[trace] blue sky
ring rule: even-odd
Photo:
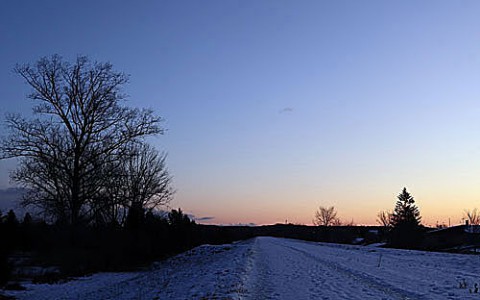
[[[318,205],[336,206],[343,220],[372,224],[378,211],[393,208],[396,196],[405,185],[416,198],[425,222],[459,222],[464,209],[480,207],[480,57],[480,3],[475,1],[107,1],[1,1],[0,9],[0,115],[10,112],[29,113],[32,102],[24,98],[29,88],[11,71],[16,63],[34,62],[40,57],[57,53],[70,60],[81,54],[100,61],[111,61],[116,68],[131,75],[130,83],[124,88],[130,97],[127,105],[152,108],[165,119],[166,134],[151,141],[169,154],[168,162],[177,192],[173,205],[199,217],[214,217],[213,223],[270,223],[287,221],[309,224]],[[15,166],[13,161],[0,163],[0,188],[9,187],[7,171]]]

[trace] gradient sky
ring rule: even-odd
[[[40,57],[57,53],[70,60],[81,54],[100,61],[110,61],[116,68],[131,75],[131,80],[125,89],[130,97],[127,105],[152,108],[165,119],[166,135],[153,139],[155,145],[169,153],[168,163],[177,193],[172,205],[200,218],[213,217],[209,222],[218,224],[291,222],[310,225],[317,206],[335,205],[342,220],[374,225],[377,211],[393,208],[398,195],[404,186],[413,194],[426,224],[461,222],[463,210],[480,206],[480,17],[480,1],[112,1],[0,1],[0,115],[10,112],[30,113],[32,102],[25,97],[29,89],[12,71],[16,63],[34,62]],[[14,161],[0,161],[0,188],[9,188],[8,170],[15,167]]]

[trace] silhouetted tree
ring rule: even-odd
[[[480,225],[480,213],[477,209],[477,208],[472,209],[474,210],[465,210],[464,215],[465,219],[468,220],[468,221],[470,225]]]
[[[9,210],[5,218],[3,226],[4,233],[2,237],[2,247],[7,248],[7,253],[14,249],[18,247],[20,238],[18,232],[19,234],[19,223],[16,216],[15,212],[13,210]]]
[[[31,226],[32,224],[32,218],[29,212],[26,212],[26,213],[23,219],[22,225],[25,226]]]
[[[7,214],[6,220],[5,223],[7,227],[13,228],[17,227],[19,223],[15,213],[13,210],[9,210],[9,211]]]
[[[33,220],[29,212],[26,212],[20,227],[20,246],[22,250],[27,251],[25,250],[30,250],[32,246],[32,236]]]
[[[185,249],[191,246],[193,242],[192,239],[192,229],[195,222],[191,220],[188,216],[184,214],[180,208],[177,210],[173,209],[168,215],[168,221],[170,225],[171,231],[171,240],[173,248],[178,251],[181,249]]]
[[[144,209],[152,209],[162,205],[168,204],[171,200],[173,193],[171,186],[171,177],[168,172],[165,162],[166,158],[166,154],[160,154],[157,150],[146,144],[132,144],[124,160],[121,161],[122,165],[121,171],[122,173],[121,178],[125,180],[123,182],[125,189],[125,198],[129,200],[129,203],[140,203]]]
[[[183,226],[190,225],[194,223],[188,216],[184,214],[182,210],[180,208],[177,210],[173,209],[168,215],[168,220],[170,225],[175,227],[176,226],[180,227]]]
[[[315,212],[315,216],[313,221],[314,225],[321,226],[333,226],[331,225],[337,226],[342,225],[340,221],[337,217],[337,213],[334,207],[332,206],[327,208],[327,207],[320,206],[318,210]]]
[[[380,211],[377,215],[377,223],[384,227],[391,227],[392,213],[393,212],[387,211]]]
[[[12,179],[29,189],[29,193],[24,197],[23,204],[36,206],[56,219],[69,224],[87,222],[94,218],[94,212],[104,205],[98,203],[106,199],[102,196],[106,183],[110,178],[102,170],[103,165],[122,160],[126,145],[143,141],[143,137],[164,133],[159,123],[161,119],[153,115],[152,111],[128,108],[120,104],[125,97],[121,90],[129,78],[123,73],[114,71],[111,64],[94,62],[85,57],[78,57],[73,64],[63,61],[59,55],[40,59],[35,65],[18,65],[15,70],[33,90],[29,97],[38,104],[34,107],[35,118],[29,119],[16,115],[9,115],[6,120],[11,134],[1,142],[0,149],[1,158],[19,157],[19,167],[13,172]]]
[[[128,212],[126,223],[127,228],[136,229],[140,228],[143,224],[145,219],[145,211],[142,205],[138,202],[133,202]]]
[[[145,222],[148,228],[155,228],[159,226],[165,227],[169,225],[168,220],[166,215],[162,215],[154,214],[153,210],[148,210],[145,215]]]
[[[166,154],[159,152],[147,144],[134,143],[129,145],[124,154],[122,160],[115,162],[115,166],[107,166],[109,172],[116,176],[110,176],[110,180],[106,186],[105,191],[105,198],[112,203],[105,208],[99,207],[98,211],[107,222],[111,222],[115,220],[121,222],[122,216],[131,209],[136,209],[151,210],[159,206],[168,204],[171,200],[174,192],[171,186],[171,178],[165,164]]]
[[[391,244],[396,247],[401,247],[410,248],[418,246],[422,236],[422,226],[420,225],[421,219],[419,210],[415,204],[414,198],[407,192],[406,188],[404,188],[397,198],[398,199],[393,213],[391,217],[392,232],[391,233]]]

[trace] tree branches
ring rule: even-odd
[[[123,106],[124,95],[121,90],[128,81],[128,77],[123,73],[114,71],[112,65],[108,63],[91,62],[87,57],[78,57],[73,64],[63,61],[59,55],[40,59],[35,65],[17,65],[15,72],[23,78],[32,89],[28,97],[36,102],[33,110],[35,119],[27,119],[17,115],[7,115],[7,124],[11,134],[1,142],[0,149],[0,158],[20,157],[20,167],[14,172],[12,178],[34,192],[25,199],[24,204],[38,206],[58,219],[71,224],[92,220],[94,211],[119,204],[111,198],[118,192],[108,190],[113,188],[111,175],[121,178],[133,178],[123,190],[131,189],[128,193],[130,198],[135,193],[135,199],[129,198],[130,203],[139,199],[143,205],[153,206],[167,203],[171,199],[170,178],[165,167],[165,157],[145,144],[145,137],[164,133],[160,124],[161,118],[154,115],[153,111],[136,109]]]
[[[340,225],[341,223],[339,219],[337,217],[337,213],[334,207],[333,206],[329,207],[326,207],[320,206],[318,210],[315,213],[315,217],[313,221],[314,225],[321,226],[325,226]]]

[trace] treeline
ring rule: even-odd
[[[16,220],[13,211],[2,217],[0,224],[2,228],[1,263],[6,265],[11,252],[32,251],[43,262],[60,266],[65,275],[100,270],[112,270],[138,264],[155,257],[180,251],[192,245],[190,230],[194,223],[179,210],[171,211],[167,216],[156,216],[152,212],[171,201],[174,193],[169,172],[166,166],[166,154],[155,149],[148,139],[163,134],[162,119],[151,110],[134,108],[125,105],[126,94],[124,88],[129,78],[125,73],[114,70],[112,64],[93,61],[86,57],[80,56],[73,62],[64,61],[59,55],[41,58],[37,63],[17,65],[13,71],[24,80],[31,90],[28,96],[33,102],[33,115],[7,114],[5,122],[8,133],[0,139],[0,159],[17,158],[17,166],[11,173],[11,180],[27,191],[20,204],[42,214],[47,222]],[[7,275],[9,268],[0,269]]]
[[[31,91],[27,97],[34,103],[32,115],[7,114],[5,122],[8,134],[0,139],[0,159],[17,158],[17,166],[11,173],[11,180],[27,191],[20,204],[39,213],[46,219],[34,222],[29,215],[19,221],[12,210],[0,219],[1,242],[0,249],[0,281],[6,281],[14,264],[21,260],[11,256],[26,253],[39,263],[49,266],[58,266],[63,275],[72,275],[107,270],[122,270],[140,265],[190,248],[203,243],[230,242],[230,238],[221,231],[202,229],[180,210],[173,210],[164,215],[154,214],[158,209],[169,204],[173,197],[172,178],[166,166],[166,154],[157,150],[150,142],[152,137],[162,135],[165,130],[162,125],[163,119],[151,110],[125,106],[126,95],[124,88],[130,78],[125,73],[116,71],[111,64],[93,61],[86,57],[80,56],[72,62],[66,61],[58,55],[40,58],[36,63],[16,65],[14,72],[24,80]]]
[[[4,216],[0,215],[0,236],[2,236],[2,245],[0,249],[0,285],[8,281],[11,277],[15,262],[13,258],[18,253],[28,254],[33,264],[41,266],[53,266],[57,267],[58,272],[40,275],[33,279],[38,282],[54,282],[62,278],[102,271],[113,271],[130,270],[184,251],[205,243],[214,244],[229,243],[235,240],[247,238],[252,236],[248,229],[244,230],[240,229],[230,230],[225,227],[198,225],[179,209],[163,214],[155,214],[150,211],[143,214],[129,215],[124,226],[117,225],[101,226],[67,226],[63,224],[48,224],[43,221],[33,221],[28,212],[22,220],[18,220],[14,212],[10,211]]]
[[[166,165],[166,154],[157,150],[147,139],[163,134],[162,119],[151,110],[128,107],[124,105],[125,95],[123,88],[128,81],[128,75],[115,71],[110,63],[97,62],[81,56],[72,63],[64,60],[58,55],[42,58],[33,64],[17,65],[14,72],[26,81],[32,92],[27,96],[35,103],[32,116],[24,116],[17,114],[7,114],[5,121],[8,134],[0,138],[0,159],[17,158],[17,166],[11,173],[11,179],[26,191],[21,203],[25,207],[33,207],[54,222],[61,222],[67,226],[104,225],[118,223],[123,224],[131,209],[150,210],[169,203],[173,196],[174,191],[171,185],[171,177]]]
[[[377,222],[382,226],[380,231],[381,233],[382,241],[386,242],[386,246],[390,247],[408,249],[419,249],[423,247],[422,243],[427,228],[421,224],[421,218],[419,210],[412,195],[408,192],[406,188],[403,188],[402,192],[397,196],[397,200],[393,211],[380,211],[377,215]],[[337,216],[337,212],[334,206],[328,207],[320,206],[314,215],[313,224],[320,227],[339,226],[346,225]],[[468,214],[470,220],[477,220],[476,215],[476,210]],[[353,221],[346,226],[348,227],[353,225]]]
[[[58,267],[58,273],[40,275],[32,279],[37,282],[54,282],[62,278],[102,271],[124,271],[148,265],[153,261],[162,259],[187,250],[202,244],[220,244],[252,238],[256,236],[269,236],[300,239],[310,241],[344,243],[349,243],[360,238],[362,243],[371,243],[381,241],[383,233],[382,227],[347,226],[310,226],[287,224],[281,224],[265,226],[221,226],[197,224],[179,209],[162,214],[155,214],[151,211],[129,215],[123,226],[117,225],[101,226],[87,225],[74,227],[59,223],[50,225],[43,221],[34,221],[28,213],[19,221],[12,210],[0,218],[0,234],[3,238],[0,256],[0,282],[6,282],[11,274],[13,253],[28,253],[36,265],[53,266]]]

